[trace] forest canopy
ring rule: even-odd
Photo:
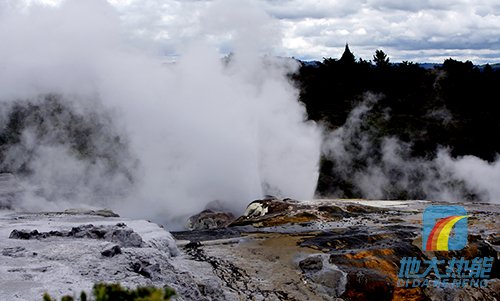
[[[355,108],[366,102],[366,92],[376,96],[377,100],[371,103],[369,110],[363,113],[357,134],[371,145],[369,154],[359,155],[350,161],[352,174],[340,174],[338,166],[347,162],[336,162],[324,155],[321,161],[320,180],[317,193],[321,195],[333,194],[337,197],[363,197],[362,193],[354,188],[351,182],[354,172],[360,168],[381,160],[382,153],[381,147],[385,139],[393,139],[406,146],[406,156],[411,160],[421,160],[434,158],[440,150],[446,149],[453,158],[472,155],[490,162],[495,160],[500,150],[500,102],[497,89],[500,85],[500,70],[489,65],[477,66],[470,61],[463,62],[450,58],[432,68],[428,68],[413,62],[392,63],[388,55],[382,50],[376,50],[372,61],[356,58],[347,45],[341,59],[325,58],[321,62],[311,63],[302,63],[300,70],[293,78],[300,88],[300,101],[305,104],[309,119],[316,121],[330,131],[342,128]],[[411,197],[426,197],[425,193],[401,191],[387,193],[383,196],[388,198]],[[351,141],[351,146],[361,152],[362,147]],[[348,173],[349,168],[342,168],[343,171]]]

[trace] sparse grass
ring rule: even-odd
[[[77,300],[72,296],[62,296],[61,301],[105,301],[162,301],[169,300],[177,293],[171,288],[167,287],[163,288],[149,287],[139,287],[133,290],[122,287],[120,284],[111,284],[99,283],[94,285],[92,292],[92,297],[87,297],[87,293],[81,292],[80,296]],[[57,299],[53,299],[49,294],[45,293],[43,297],[43,301],[57,301]]]

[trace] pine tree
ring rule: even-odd
[[[389,57],[381,50],[376,50],[375,54],[373,57],[374,63],[375,63],[377,67],[384,67],[389,66]]]
[[[348,44],[346,42],[345,50],[342,56],[339,61],[343,63],[350,64],[354,64],[355,62],[355,58],[354,54],[350,51]]]

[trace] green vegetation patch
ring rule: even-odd
[[[130,289],[122,287],[120,284],[111,284],[99,283],[94,285],[92,292],[92,297],[87,297],[87,293],[81,292],[79,299],[68,295],[61,298],[61,301],[73,301],[77,300],[84,301],[90,300],[95,301],[159,301],[170,300],[176,293],[172,288],[168,287],[163,288],[149,287],[139,287],[135,289]],[[46,293],[43,297],[43,301],[58,301],[54,299]]]

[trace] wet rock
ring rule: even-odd
[[[177,240],[202,241],[216,240],[236,238],[241,236],[241,229],[234,227],[229,228],[215,229],[208,230],[182,231],[172,232],[172,234]]]
[[[307,279],[312,282],[313,289],[319,293],[334,297],[338,297],[345,293],[347,281],[347,274],[334,265],[328,262],[328,256],[325,254],[319,254],[317,255],[312,255],[299,262],[299,266]]]
[[[322,250],[336,254],[336,251],[361,250],[374,250],[387,248],[389,246],[397,250],[399,255],[413,254],[419,249],[412,244],[414,238],[418,236],[419,228],[415,227],[404,227],[380,226],[376,228],[361,226],[351,226],[346,228],[330,229],[306,238],[301,242],[301,246]]]
[[[419,289],[408,291],[404,288],[395,287],[398,271],[399,262],[402,257],[415,257],[419,259],[424,259],[424,255],[420,249],[413,244],[413,239],[417,237],[418,231],[416,227],[399,228],[392,226],[380,226],[376,228],[354,227],[344,230],[337,230],[337,236],[333,232],[305,241],[310,245],[319,245],[330,252],[329,262],[333,263],[348,274],[347,279],[346,291],[342,297],[353,300],[408,300],[402,296],[412,296],[409,300],[425,300],[423,292]],[[328,244],[328,240],[332,241],[331,247]]]
[[[207,209],[189,218],[187,223],[186,228],[190,230],[207,230],[223,228],[227,227],[231,222],[235,220],[234,214],[228,212],[224,212],[216,211],[211,209]]]
[[[107,257],[114,257],[115,255],[122,254],[121,248],[117,245],[115,245],[101,252],[101,255]]]
[[[320,255],[313,255],[315,256],[310,256],[303,260],[299,262],[299,266],[303,272],[316,272],[322,269],[323,269],[323,257]]]

